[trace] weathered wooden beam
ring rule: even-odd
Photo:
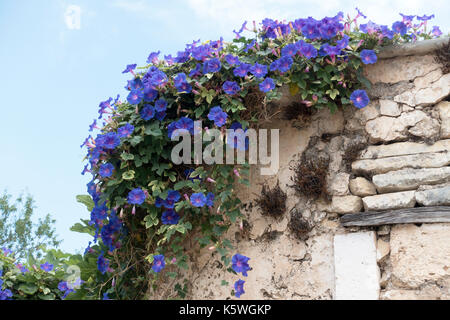
[[[341,224],[346,227],[353,226],[375,226],[393,224],[422,223],[431,223],[450,222],[450,206],[435,206],[433,207],[418,207],[401,209],[386,211],[373,211],[350,214],[346,214],[341,217]]]

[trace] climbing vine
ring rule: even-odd
[[[308,18],[285,22],[265,18],[260,25],[244,23],[232,41],[195,41],[174,56],[159,58],[160,52],[154,52],[149,55],[146,66],[139,67],[135,64],[128,65],[123,72],[132,75],[125,87],[129,92],[125,100],[109,98],[99,104],[99,116],[89,128],[98,132],[89,136],[81,146],[87,148],[87,164],[83,172],[92,174],[92,181],[87,185],[90,198],[79,198],[91,210],[91,219],[75,227],[79,231],[92,232],[96,246],[88,248],[86,255],[95,256],[98,269],[97,280],[100,284],[84,290],[91,295],[100,297],[105,293],[114,299],[136,299],[146,295],[157,296],[161,284],[171,283],[181,299],[186,296],[187,286],[180,278],[181,270],[188,268],[188,238],[201,247],[207,247],[218,252],[225,268],[232,272],[247,275],[249,258],[236,253],[231,260],[232,242],[223,236],[232,224],[241,222],[240,201],[235,191],[239,183],[248,184],[249,164],[205,164],[198,160],[177,165],[170,159],[177,135],[186,131],[192,135],[214,128],[221,130],[223,140],[227,129],[256,127],[271,114],[267,104],[281,97],[280,87],[287,86],[291,95],[296,97],[303,108],[327,108],[332,112],[345,107],[364,108],[370,101],[365,89],[371,85],[363,75],[363,65],[376,63],[379,48],[386,45],[435,37],[441,33],[437,26],[427,33],[427,23],[433,16],[405,16],[390,27],[369,22],[360,25],[357,19],[366,18],[358,9],[355,19],[342,13],[319,20]],[[238,149],[248,149],[248,143],[239,137],[223,144]],[[244,281],[240,278],[234,285],[234,294],[238,297],[244,293]],[[100,128],[97,123],[101,118],[104,122]],[[200,128],[194,121],[202,120]]]

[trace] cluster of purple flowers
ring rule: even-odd
[[[203,64],[203,72],[204,74],[217,72],[220,71],[221,67],[221,63],[219,59],[217,58],[212,58],[208,60],[206,60]]]
[[[128,123],[127,124],[123,126],[118,129],[118,134],[120,138],[126,138],[131,136],[131,135],[134,131],[134,126]]]
[[[252,64],[246,63],[234,54],[225,54],[223,50],[223,39],[200,44],[200,40],[188,44],[184,51],[177,52],[176,56],[165,56],[165,61],[158,59],[160,51],[150,53],[146,62],[152,65],[146,72],[136,72],[136,64],[127,65],[123,73],[130,73],[134,76],[125,87],[129,92],[127,99],[128,103],[136,107],[137,121],[165,120],[169,101],[169,109],[174,101],[164,94],[176,91],[175,98],[190,98],[181,94],[200,94],[192,85],[202,89],[203,80],[222,70],[230,70],[236,79],[227,79],[215,74],[214,79],[222,79],[222,90],[227,96],[221,96],[230,100],[230,96],[239,95],[246,87],[245,80],[256,80],[261,92],[268,93],[276,88],[275,77],[293,70],[294,61],[301,57],[305,59],[330,56],[322,60],[332,63],[341,59],[348,59],[345,49],[349,50],[349,39],[350,23],[343,23],[343,13],[339,12],[336,16],[317,20],[310,17],[289,22],[266,19],[262,20],[262,38],[275,39],[297,31],[305,39],[271,50],[276,59],[270,64],[257,63]],[[81,146],[87,146],[90,169],[86,166],[82,173],[90,172],[101,181],[114,176],[114,172],[121,164],[107,159],[121,144],[123,138],[125,145],[135,130],[131,123],[127,123],[113,132],[104,132],[93,139],[90,135]],[[94,180],[88,184],[88,192],[92,196],[95,205],[91,213],[91,224],[96,226],[95,242],[99,236],[111,252],[121,246],[119,236],[123,229],[122,222],[117,215],[116,210],[108,207],[102,200],[101,190]],[[402,14],[402,21],[395,21],[391,27],[376,24],[370,21],[359,26],[359,31],[376,36],[381,41],[385,38],[392,39],[395,35],[405,36],[406,40],[414,29],[411,37],[415,37],[418,29],[434,16],[407,16]],[[179,223],[180,217],[174,209],[181,196],[178,191],[169,190],[166,199],[156,197],[155,206],[163,209],[161,220],[163,224],[170,225]],[[195,133],[194,122],[190,115],[166,123],[170,139],[183,132]],[[113,114],[104,121],[110,123],[118,113],[117,108],[120,103],[118,95],[114,102],[112,98],[101,102],[99,106],[100,119],[105,114]],[[127,194],[127,207],[133,206],[132,214],[135,214],[135,206],[143,204],[149,195],[147,191],[136,187]],[[229,116],[220,106],[213,106],[209,111],[207,118],[220,128],[226,126]],[[214,205],[214,194],[210,192],[206,195],[200,192],[191,194],[189,200],[192,206],[199,208]],[[356,108],[364,108],[370,101],[365,90],[355,90],[349,98]],[[228,145],[241,150],[248,150],[248,139],[245,135],[246,130],[241,130],[233,139],[227,140]],[[249,269],[247,257],[237,254],[233,258],[233,269],[246,276]],[[377,62],[377,56],[374,50],[363,49],[359,54],[363,64],[372,64]],[[256,38],[245,42],[240,50],[246,52],[257,51],[261,48]],[[155,255],[152,269],[159,273],[165,266],[164,255]],[[102,252],[98,258],[98,269],[103,273],[109,270],[109,260],[104,257]],[[172,69],[179,73],[165,73],[165,66],[189,62],[190,70],[177,67]],[[243,285],[245,281],[239,280],[234,284],[237,298],[244,293]],[[244,30],[248,30],[246,21],[238,31],[234,31],[237,39]],[[233,122],[229,129],[242,129],[240,122]],[[443,33],[434,25],[432,32],[433,37]],[[90,125],[90,131],[98,129],[96,120]],[[357,9],[359,17],[367,18]],[[221,88],[213,87],[218,95]],[[193,182],[201,178],[187,178]],[[416,17],[420,24],[413,22]],[[133,118],[129,121],[136,125]],[[309,65],[310,61],[303,61]]]
[[[238,253],[236,253],[232,258],[232,269],[237,273],[242,273],[242,275],[246,277],[248,276],[247,271],[251,270],[250,266],[249,266],[248,262],[250,258],[247,257]],[[240,279],[239,280],[235,282],[234,286],[235,292],[235,296],[239,299],[241,295],[245,293],[244,288],[244,283],[246,282]]]
[[[234,81],[225,81],[222,87],[225,93],[229,95],[234,95],[237,93],[241,90],[240,86]]]
[[[211,108],[209,113],[208,115],[208,119],[212,121],[214,121],[214,123],[217,127],[221,127],[225,124],[228,117],[227,113],[223,111],[221,107],[220,106],[216,106],[212,108]]]
[[[102,164],[99,169],[99,174],[104,178],[111,177],[111,174],[112,176],[114,170],[114,166],[112,164],[108,163],[104,164]]]
[[[163,208],[169,209],[173,209],[175,205],[175,203],[179,201],[181,197],[180,193],[177,191],[173,190],[169,190],[167,196],[165,200],[159,197],[156,198],[155,206],[158,208],[165,207]]]
[[[270,67],[270,71],[275,71],[277,70],[281,72],[282,73],[289,71],[293,63],[293,61],[292,57],[288,56],[282,56],[282,57],[278,59],[271,63]]]
[[[197,207],[204,207],[205,205],[209,207],[215,206],[214,205],[214,198],[215,198],[213,193],[209,192],[206,196],[202,193],[193,193],[190,198],[190,203],[191,201],[192,206]]]
[[[192,136],[194,133],[194,121],[191,119],[186,117],[182,117],[177,121],[171,122],[168,126],[168,137],[171,138],[176,137],[172,134],[177,130],[179,130],[178,133],[189,132]]]
[[[48,272],[52,271],[54,267],[54,265],[49,263],[50,262],[45,262],[45,263],[40,265],[40,267],[43,271]]]
[[[313,40],[328,40],[333,38],[340,32],[344,30],[344,26],[342,23],[343,17],[343,13],[339,12],[336,16],[332,17],[326,17],[320,20],[315,19],[310,17],[306,19],[298,19],[293,22],[293,26],[297,31],[302,33],[305,38]]]
[[[3,275],[3,271],[4,270],[0,269],[0,300],[11,300],[12,294],[11,290],[7,289],[2,290],[3,283],[4,283],[2,279],[1,279]]]
[[[171,209],[164,211],[162,214],[161,220],[163,224],[168,225],[174,225],[179,223],[180,217],[173,209]]]
[[[127,199],[129,204],[137,205],[141,205],[145,201],[146,197],[146,195],[144,191],[140,188],[136,188],[129,192],[128,197]]]
[[[62,281],[58,283],[58,288],[63,294],[61,298],[62,299],[64,300],[70,293],[75,292],[75,290],[69,286],[69,285],[66,281]]]
[[[174,84],[178,92],[189,93],[192,91],[192,87],[187,80],[186,74],[184,73],[179,73],[175,76],[174,80]]]
[[[103,274],[105,274],[109,269],[109,260],[105,258],[103,252],[98,256],[97,262],[98,270]]]

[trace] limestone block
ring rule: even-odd
[[[450,140],[440,140],[431,145],[423,143],[411,142],[401,142],[393,143],[388,145],[370,146],[364,151],[361,154],[360,159],[372,159],[415,154],[437,152],[450,152]]]
[[[406,191],[404,192],[390,193],[386,194],[370,196],[366,197],[362,199],[364,207],[366,211],[373,211],[393,209],[408,208],[414,207],[416,202],[415,197],[415,191]]]
[[[357,178],[350,180],[349,186],[352,194],[358,196],[363,197],[373,195],[377,194],[376,193],[376,189],[374,185],[369,181],[366,179],[362,177],[357,177]]]
[[[400,191],[416,189],[418,186],[426,184],[437,184],[446,182],[450,180],[450,167],[443,167],[441,168],[407,169],[399,170],[373,176],[373,182],[379,193],[383,193]]]
[[[376,239],[375,232],[361,232],[335,235],[334,240],[335,293],[335,300],[377,300],[379,297],[379,282],[380,276],[377,261]]]
[[[377,261],[380,262],[386,258],[390,251],[390,246],[389,242],[381,239],[378,239],[377,242]]]
[[[360,197],[352,195],[347,195],[349,196],[333,196],[332,201],[331,208],[332,212],[338,213],[340,214],[353,213],[360,212],[363,206],[362,202]]]
[[[424,76],[431,72],[440,68],[440,65],[435,60],[433,55],[425,55],[423,56],[415,56],[395,57],[395,58],[379,60],[376,64],[365,66],[364,72],[367,78],[373,83],[381,82],[386,83],[396,83],[402,81],[407,81],[412,80],[418,77]]]
[[[380,113],[383,115],[395,117],[400,115],[401,113],[400,107],[399,106],[396,102],[389,100],[379,100],[380,108]]]
[[[401,103],[404,103],[410,106],[420,106],[431,105],[436,103],[440,101],[446,97],[450,94],[450,74],[446,74],[430,85],[422,89],[415,88],[404,92],[394,97],[394,101]]]
[[[378,174],[405,168],[436,168],[446,166],[450,164],[450,152],[446,152],[444,153],[428,153],[408,155],[395,157],[391,157],[376,159],[358,160],[352,163],[352,171],[360,173],[373,173]]]
[[[416,288],[428,281],[436,281],[442,278],[450,276],[450,224],[440,223],[434,224],[424,224],[419,227],[413,224],[401,225],[397,225],[392,228],[390,238],[390,243],[391,249],[390,258],[392,266],[392,275],[396,280],[398,285],[410,288]]]
[[[415,197],[418,203],[424,206],[431,206],[450,205],[450,186],[446,186],[437,188],[420,191],[416,191]]]
[[[408,129],[425,120],[427,122],[421,126],[424,127],[428,127],[436,125],[428,115],[422,111],[417,110],[407,113],[403,113],[400,117],[396,118],[384,116],[368,121],[365,128],[367,133],[369,134],[370,142],[374,143],[379,142],[385,142],[405,139],[408,135]],[[433,134],[439,127],[438,123],[437,123],[437,129],[434,129]],[[426,133],[428,135],[433,133]],[[417,129],[418,132],[421,129]],[[423,130],[420,131],[422,134]]]
[[[441,123],[441,128],[440,135],[441,133],[441,138],[450,138],[450,102],[446,101],[442,101],[435,107],[438,109],[440,117]]]
[[[343,172],[336,174],[328,184],[328,190],[329,194],[334,195],[345,195],[349,194],[349,179],[350,175],[347,173],[341,173]]]

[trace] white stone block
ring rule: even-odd
[[[377,255],[376,236],[374,231],[368,232],[361,232],[335,235],[334,240],[335,287],[335,300],[375,300],[379,299],[380,288],[379,284],[380,278],[380,274],[377,262]]]

